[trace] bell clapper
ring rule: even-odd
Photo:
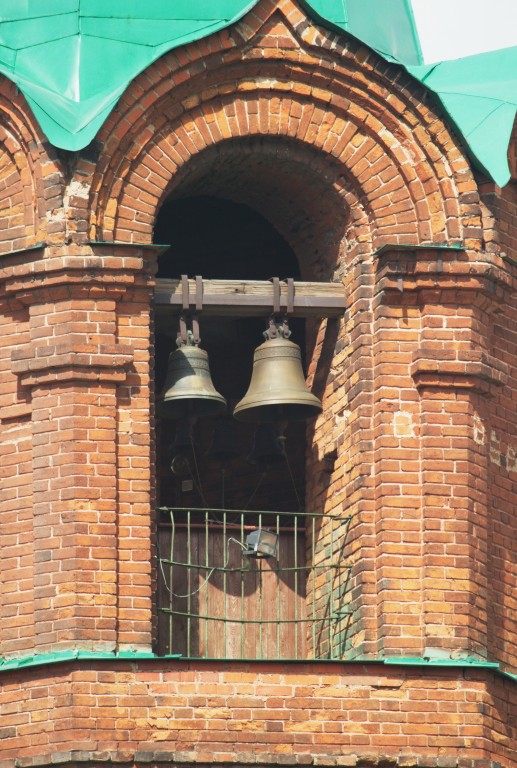
[[[287,439],[286,432],[288,425],[288,420],[283,411],[283,407],[279,405],[278,412],[278,418],[275,424],[277,431],[277,440],[287,465],[288,473],[290,477],[295,497],[300,511],[302,510],[302,506],[295,479],[289,459],[289,458],[286,448],[286,441]]]
[[[244,507],[244,510],[247,511],[261,486],[267,474],[267,470],[263,470],[260,476],[256,486]]]
[[[221,464],[221,508],[225,508],[226,494],[226,471],[229,463],[240,456],[240,451],[235,430],[235,422],[227,415],[219,418],[216,423],[213,435],[212,444],[207,454],[209,458]]]
[[[277,427],[277,438],[282,448],[284,455],[285,453],[286,439],[286,432],[288,425],[288,420],[285,416],[282,406],[280,406],[279,411],[279,418],[276,423]]]
[[[193,427],[197,419],[197,415],[191,412],[188,417],[189,424],[191,425],[191,430],[190,435],[192,452],[195,475],[192,472],[192,478],[194,481],[203,504],[206,506],[206,501],[205,497],[200,473],[198,464],[196,448],[193,437]],[[190,404],[188,409],[192,409],[192,405]]]

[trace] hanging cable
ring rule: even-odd
[[[286,451],[284,451],[284,454],[286,461],[294,492],[298,505],[298,511],[303,511],[302,506],[301,500],[298,492],[294,476],[288,456]]]
[[[202,484],[198,465],[197,456],[195,445],[192,434],[191,433],[190,440],[193,457],[196,478],[192,477],[193,480],[196,485],[199,494],[202,502],[205,507],[207,506]]]
[[[160,557],[160,568],[164,582],[164,585],[168,593],[172,596],[179,599],[183,599],[191,597],[199,593],[208,583],[214,572],[217,570],[225,571],[230,573],[243,572],[247,569],[241,568],[235,568],[229,569],[227,568],[230,558],[229,547],[230,541],[238,544],[243,550],[247,550],[244,544],[233,537],[229,537],[226,544],[226,557],[223,565],[220,569],[216,566],[211,567],[203,583],[193,591],[183,594],[176,593],[168,586],[163,565],[163,562]],[[171,522],[174,531],[174,524],[173,517],[171,514]],[[173,540],[174,542],[174,533],[172,533]]]
[[[253,492],[248,500],[247,504],[244,507],[244,511],[248,511],[249,507],[258,491],[266,475],[266,471],[263,471]]]

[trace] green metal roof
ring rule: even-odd
[[[27,99],[43,131],[55,146],[77,151],[91,141],[132,79],[167,51],[206,36],[237,21],[255,5],[257,0],[52,0],[2,0],[0,8],[0,71],[17,84]],[[423,52],[425,25],[418,21],[422,0],[298,0],[308,14],[321,24],[353,36],[371,47],[387,60],[400,64],[437,96],[475,160],[498,184],[504,185],[510,178],[507,160],[507,148],[517,109],[517,38],[515,46],[455,58],[454,49],[447,60],[428,62]],[[485,0],[468,0],[471,5]],[[491,0],[496,6],[505,0]]]

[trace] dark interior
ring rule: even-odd
[[[270,462],[252,461],[255,425],[230,421],[239,455],[225,464],[209,455],[217,419],[199,419],[194,429],[194,453],[186,449],[178,459],[174,441],[178,423],[160,419],[157,430],[158,500],[161,507],[209,507],[235,509],[296,511],[304,506],[305,427],[303,423],[291,423],[287,428],[286,456]],[[298,262],[292,249],[271,224],[252,208],[224,199],[206,196],[168,200],[161,209],[155,227],[155,243],[171,245],[159,258],[158,278],[178,278],[183,274],[205,278],[263,280],[276,276],[282,278],[299,276]],[[247,390],[251,375],[254,350],[262,341],[268,318],[204,318],[200,315],[201,347],[208,351],[212,381],[229,405],[229,414]],[[164,383],[169,353],[174,349],[178,322],[177,317],[157,318],[156,337],[156,393],[160,393]],[[305,322],[299,318],[290,321],[293,341],[305,349]],[[188,491],[190,478],[195,486]],[[170,471],[174,459],[175,471]]]

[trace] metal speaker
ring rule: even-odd
[[[167,374],[164,386],[157,400],[157,416],[168,419],[194,418],[218,415],[226,410],[226,400],[216,390],[212,382],[209,369],[207,352],[197,346],[185,345],[170,353],[169,357]]]
[[[252,377],[247,393],[235,408],[234,415],[236,419],[249,422],[266,422],[283,420],[292,421],[303,421],[316,415],[322,411],[322,405],[319,399],[307,389],[303,371],[299,346],[285,338],[274,338],[266,341],[255,349]]]

